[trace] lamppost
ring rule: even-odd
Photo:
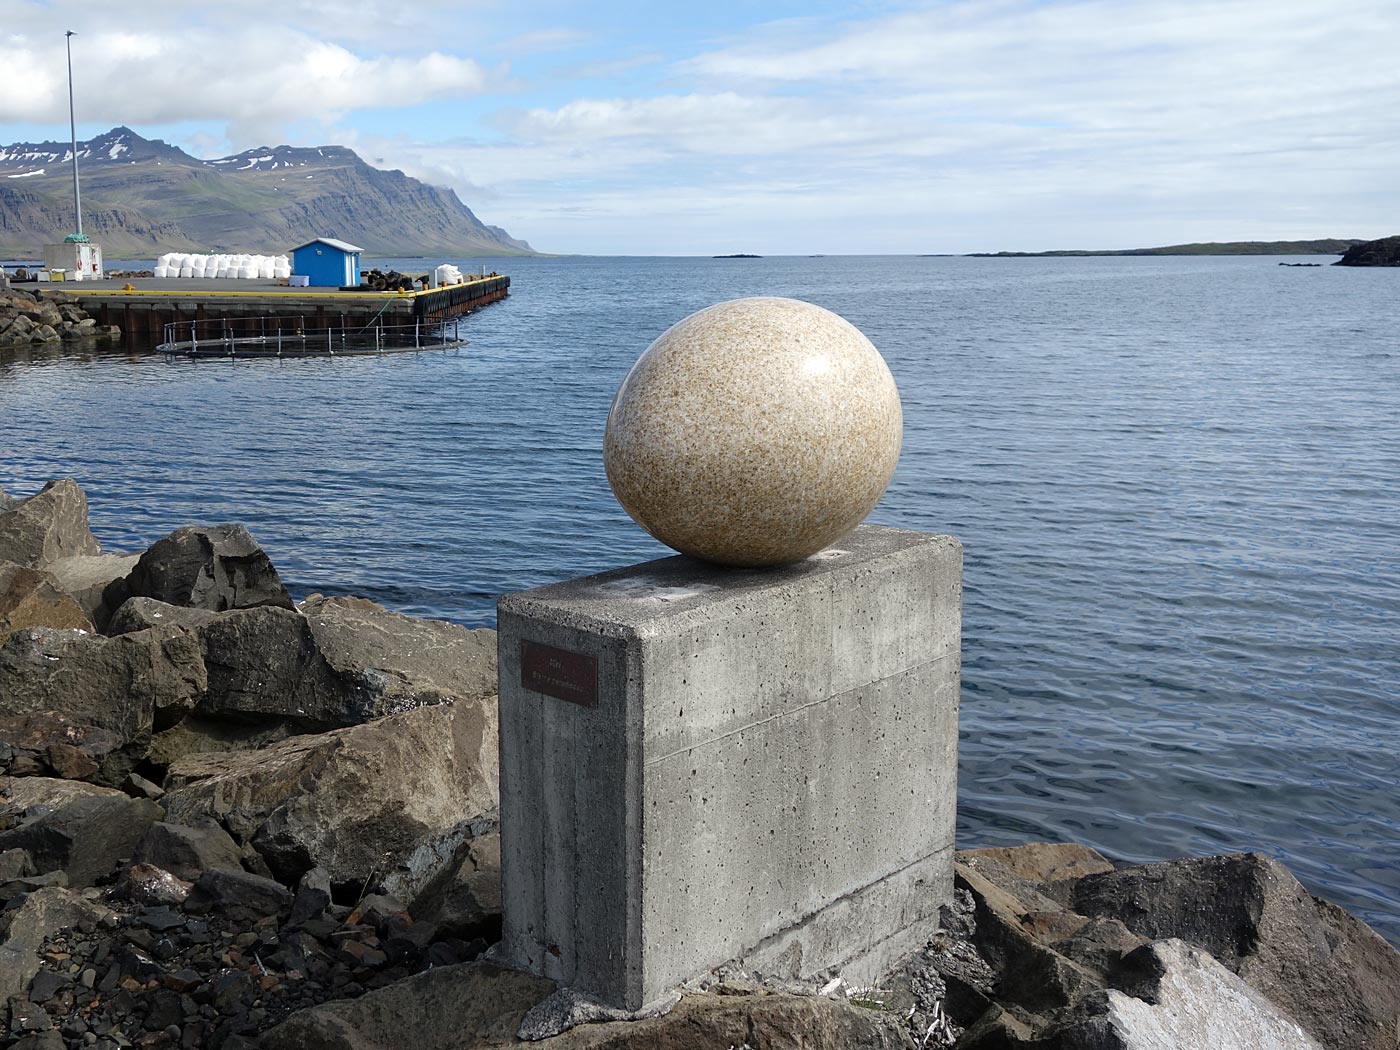
[[[76,128],[74,106],[71,53],[71,37],[76,34],[72,30],[65,32],[66,40],[68,71],[68,86],[70,106],[70,127],[72,147],[73,181],[77,240],[86,240],[82,234],[82,225],[78,169],[78,158],[76,144]]]

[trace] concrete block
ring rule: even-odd
[[[678,556],[504,597],[498,604],[504,957],[615,1007],[639,1010],[682,982],[730,961],[794,978],[838,971],[859,984],[924,942],[951,894],[960,649],[961,547],[954,538],[865,525],[828,551],[795,565],[761,570],[723,569]]]

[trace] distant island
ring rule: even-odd
[[[346,147],[330,145],[315,147],[267,146],[204,161],[160,140],[149,140],[126,127],[117,127],[78,145],[85,232],[102,245],[107,258],[141,258],[169,251],[282,252],[317,237],[333,236],[362,247],[368,255],[421,257],[534,255],[532,247],[499,227],[482,223],[451,189],[427,185],[399,171],[375,168]],[[67,141],[0,145],[0,257],[37,257],[43,247],[73,232],[71,148]]]
[[[996,252],[968,253],[968,257],[991,258],[1056,257],[1117,256],[1189,256],[1212,255],[1307,255],[1342,254],[1354,246],[1364,243],[1362,239],[1327,239],[1297,241],[1261,241],[1192,243],[1158,247],[1115,250],[1054,250],[1038,252]]]
[[[712,257],[716,259],[750,259],[763,258],[759,255],[743,253],[726,255],[717,255]]]

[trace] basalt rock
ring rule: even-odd
[[[502,913],[500,834],[494,827],[464,840],[454,852],[450,859],[416,896],[413,909],[414,919],[432,923],[447,935],[472,936]]]
[[[404,1046],[420,1050],[472,1050],[515,1042],[515,1033],[527,1011],[555,989],[552,981],[480,962],[438,967],[369,993],[352,1002],[331,1003],[298,1012],[262,1036],[262,1050],[395,1050]],[[720,1048],[739,1044],[717,1043]]]
[[[234,523],[210,527],[182,527],[151,546],[140,558],[125,581],[127,595],[150,597],[175,605],[202,608],[217,611],[271,606],[291,609],[293,604],[269,558],[243,526]]]
[[[81,488],[71,478],[49,482],[38,494],[13,503],[6,509],[0,509],[0,559],[31,568],[43,568],[60,558],[82,555],[98,555],[101,548],[89,530],[87,499]]]
[[[54,744],[70,745],[83,751],[101,767],[94,778],[103,784],[117,785],[145,753],[153,728],[174,723],[191,709],[207,683],[198,642],[180,630],[146,631],[110,639],[80,631],[31,628],[12,633],[0,649],[0,737],[18,751],[42,755]]]
[[[278,879],[291,886],[314,865],[324,868],[332,882],[363,890],[381,882],[402,898],[411,899],[476,823],[494,815],[497,804],[496,701],[492,698],[419,708],[357,727],[287,740],[255,752],[212,753],[189,755],[170,767],[164,800],[171,821],[189,823],[208,817],[217,820],[240,842],[252,844]]]
[[[1049,1050],[1260,1050],[1321,1050],[1319,1044],[1272,1003],[1206,953],[1177,940],[1167,940],[1142,947],[1126,960],[1127,969],[1123,976],[1124,989],[1110,988],[1084,1001],[1076,1017],[1060,1024],[1038,1044]]]
[[[0,1000],[24,995],[42,963],[40,952],[47,937],[61,929],[86,924],[94,925],[105,920],[110,921],[112,911],[84,899],[74,892],[58,887],[50,887],[34,891],[16,908],[0,916]]]
[[[45,571],[24,567],[12,562],[0,561],[0,637],[27,627],[40,627],[94,631],[94,625],[78,601],[62,589],[53,575]]]
[[[196,880],[206,871],[219,868],[240,871],[242,850],[222,828],[211,819],[188,825],[158,822],[151,825],[136,847],[133,858],[135,862],[153,865],[190,881]]]
[[[94,555],[76,555],[55,560],[46,566],[62,590],[73,597],[100,631],[105,629],[112,613],[124,599],[124,580],[140,559],[138,554],[107,553]]]
[[[148,800],[138,800],[118,793],[114,796],[78,797],[60,805],[34,807],[23,812],[21,824],[0,833],[0,850],[23,849],[30,855],[35,870],[40,874],[63,870],[71,887],[86,887],[113,873],[123,861],[131,857],[135,847],[150,826],[162,816],[160,806]]]
[[[1324,1046],[1338,1050],[1394,1050],[1400,1007],[1400,954],[1367,926],[1336,906],[1312,897],[1282,864],[1256,852],[1170,861],[1085,877],[1074,887],[1073,906],[1081,914],[1114,917],[1138,935],[1150,938],[1178,938],[1205,950],[1288,1013]]]
[[[174,626],[192,630],[200,627],[216,617],[216,613],[208,609],[178,606],[153,598],[141,596],[128,598],[115,611],[108,622],[106,633],[111,636],[126,634],[154,627],[165,627]]]
[[[471,630],[442,621],[415,618],[396,613],[364,598],[312,596],[298,606],[309,622],[316,646],[344,691],[354,697],[352,707],[370,717],[380,717],[416,707],[458,699],[475,700],[496,694],[496,634],[486,629]]]

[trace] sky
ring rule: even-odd
[[[1135,247],[1209,240],[1380,237],[1400,232],[1400,1],[1388,0],[958,0],[947,2],[608,2],[325,0],[120,0],[0,0],[0,143],[68,139],[64,33],[71,28],[79,138],[122,124],[208,159],[259,146],[346,144],[371,163],[452,188],[482,218],[548,252],[616,255],[879,254]]]

